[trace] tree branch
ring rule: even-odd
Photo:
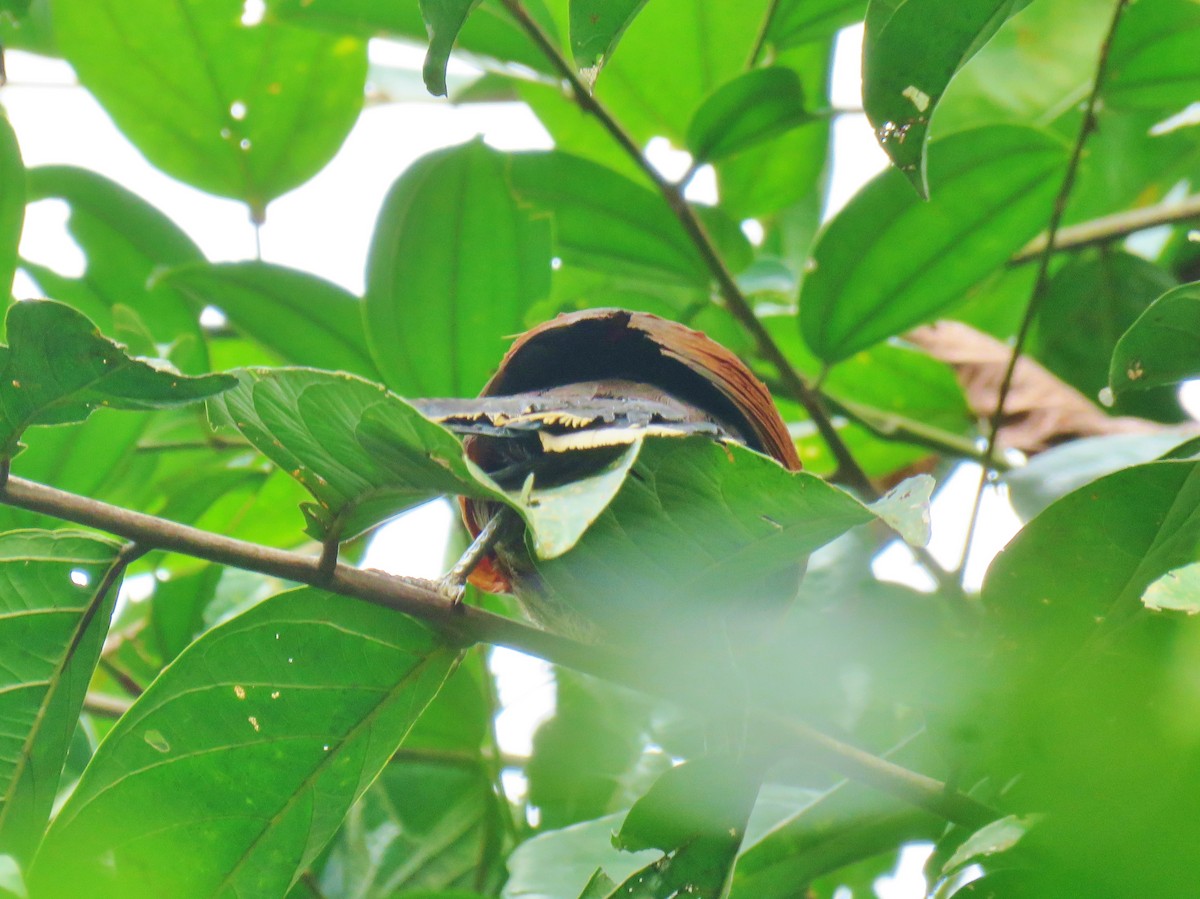
[[[0,502],[116,534],[133,541],[138,551],[164,549],[324,589],[334,593],[394,609],[430,624],[448,639],[467,645],[480,642],[506,646],[557,664],[700,709],[709,709],[718,690],[693,678],[649,678],[633,657],[601,646],[580,643],[471,606],[448,603],[437,582],[336,565],[328,579],[323,576],[318,559],[227,537],[11,476],[0,489]],[[794,740],[823,759],[831,768],[960,823],[972,824],[986,814],[991,821],[999,815],[949,790],[941,783],[902,768],[796,722],[773,716],[772,720],[784,723]]]
[[[1002,817],[998,811],[970,797],[952,790],[943,783],[836,740],[797,721],[771,715],[767,721],[810,750],[814,756],[850,779],[874,787],[952,822],[977,829]]]
[[[978,522],[983,493],[991,473],[995,471],[994,460],[1005,407],[1012,386],[1017,364],[1048,287],[1050,261],[1058,244],[1059,231],[1074,184],[1086,142],[1096,126],[1096,115],[1107,69],[1110,52],[1120,19],[1129,0],[1116,0],[1107,30],[1100,48],[1090,93],[1085,103],[1083,115],[1062,180],[1055,198],[1043,245],[1038,256],[1035,281],[1018,330],[999,389],[996,405],[990,421],[983,466],[968,527],[961,568],[965,568]]]
[[[1180,201],[1167,202],[1139,209],[1128,210],[1058,229],[1054,242],[1054,251],[1058,252],[1111,242],[1149,228],[1200,218],[1200,195],[1186,197]],[[1010,259],[1009,266],[1014,267],[1038,260],[1042,257],[1049,243],[1047,234],[1042,234],[1029,243]]]
[[[502,0],[505,7],[570,87],[577,105],[594,117],[621,148],[639,167],[657,188],[694,245],[715,282],[727,309],[754,340],[759,355],[776,369],[785,388],[803,406],[837,461],[838,468],[833,478],[848,485],[867,500],[877,499],[879,494],[838,433],[824,405],[821,395],[804,380],[788,360],[760,321],[723,260],[709,234],[684,197],[679,187],[663,177],[648,160],[632,138],[585,86],[574,69],[542,28],[526,11],[520,0]]]

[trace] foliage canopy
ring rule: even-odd
[[[867,897],[909,844],[929,843],[928,896],[1193,896],[1200,814],[1200,465],[1177,385],[1200,374],[1200,291],[1196,253],[1200,8],[1193,0],[302,0],[238,1],[0,0],[3,46],[65,58],[122,132],[156,168],[199,189],[243,202],[253,220],[330,163],[365,100],[525,103],[553,138],[553,150],[505,153],[478,140],[432,152],[395,177],[372,233],[363,295],[265,260],[215,263],[148,198],[85,168],[24,165],[19,134],[0,116],[0,278],[7,307],[0,376],[0,894],[13,896],[514,899]],[[774,392],[807,470],[793,474],[753,451],[700,439],[645,438],[582,484],[506,491],[463,456],[461,442],[404,398],[474,395],[494,371],[508,338],[560,311],[604,306],[645,310],[704,330],[739,354]],[[404,510],[444,494],[487,499],[515,510],[548,592],[600,608],[640,640],[595,645],[529,626],[508,599],[473,595],[456,611],[443,584],[357,569],[373,531]],[[925,551],[929,488],[967,460],[1007,486],[1024,525],[976,590]],[[835,37],[863,20],[863,110],[891,164],[839,210],[828,210],[832,123],[852,114],[829,103]],[[554,664],[558,704],[525,758],[500,753],[490,645],[514,646]],[[23,258],[19,248],[27,204],[60,200],[87,266],[78,277]],[[383,36],[428,48],[420,74],[369,63],[366,42]],[[904,535],[930,588],[890,583],[873,564]],[[671,181],[645,155],[654,138],[691,153],[692,166]],[[798,600],[782,609],[775,589],[811,556]],[[715,200],[698,203],[692,181],[710,166]],[[7,295],[19,269],[45,299]],[[524,796],[504,791],[513,772],[526,778]]]

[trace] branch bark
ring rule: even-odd
[[[710,708],[715,691],[701,683],[647,679],[645,669],[628,655],[600,646],[580,643],[474,607],[449,603],[437,582],[359,569],[338,562],[331,574],[322,571],[319,559],[238,540],[11,476],[0,488],[0,502],[112,533],[133,541],[138,551],[164,549],[316,587],[399,611],[430,624],[447,638],[465,646],[480,642],[510,647],[545,660],[702,710]],[[795,742],[847,777],[860,779],[898,797],[933,811],[946,819],[971,826],[985,817],[993,821],[999,814],[949,790],[940,782],[906,770],[797,722],[788,722],[788,729]]]

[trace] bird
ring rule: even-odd
[[[702,332],[650,313],[611,308],[569,311],[518,335],[477,398],[414,400],[418,411],[462,437],[465,454],[500,486],[509,491],[566,484],[604,469],[641,437],[701,437],[740,444],[768,456],[791,472],[802,468],[796,448],[766,386],[737,355]],[[466,496],[459,501],[464,524],[483,551],[468,554],[450,576],[469,577],[469,583],[489,593],[513,593],[536,620],[577,636],[596,637],[597,627],[577,610],[549,610],[515,516],[503,517],[501,504]]]

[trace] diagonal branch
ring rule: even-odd
[[[1060,228],[1075,181],[1085,145],[1097,124],[1096,118],[1108,65],[1110,53],[1120,20],[1129,0],[1116,0],[1108,27],[1099,51],[1090,93],[1084,105],[1083,116],[1053,207],[1038,259],[1035,281],[1018,330],[1000,386],[996,406],[990,421],[983,466],[967,533],[961,568],[965,567],[978,522],[983,492],[990,476],[996,469],[994,459],[1007,400],[1012,387],[1015,372],[1033,323],[1044,299],[1049,281],[1050,261],[1058,244]]]
[[[557,664],[703,710],[712,709],[713,685],[659,677],[650,679],[629,655],[596,645],[580,643],[474,607],[449,603],[437,582],[359,569],[337,562],[331,573],[322,571],[319,559],[231,538],[11,476],[0,489],[2,503],[117,534],[135,542],[138,551],[164,549],[316,587],[400,611],[428,623],[446,637],[466,645],[483,642],[510,647]],[[847,777],[860,780],[940,815],[947,820],[971,826],[999,817],[995,811],[947,788],[944,784],[897,766],[795,721],[787,727],[795,743]]]
[[[879,498],[879,494],[838,433],[824,405],[821,395],[800,376],[760,321],[720,255],[711,237],[685,198],[679,186],[666,179],[648,160],[632,138],[585,86],[572,66],[537,22],[532,18],[519,0],[502,0],[505,7],[570,87],[576,103],[595,118],[627,155],[638,165],[659,191],[700,255],[729,311],[754,341],[759,355],[775,368],[784,387],[804,407],[837,461],[838,468],[834,478],[852,487],[867,501]]]
[[[1174,224],[1200,218],[1200,195],[1193,195],[1178,201],[1170,201],[1142,208],[1126,210],[1058,229],[1053,248],[1055,252],[1077,249],[1118,240],[1140,231],[1159,226]],[[1013,267],[1040,260],[1049,244],[1046,234],[1042,234],[1016,253],[1009,261],[1009,266]]]

